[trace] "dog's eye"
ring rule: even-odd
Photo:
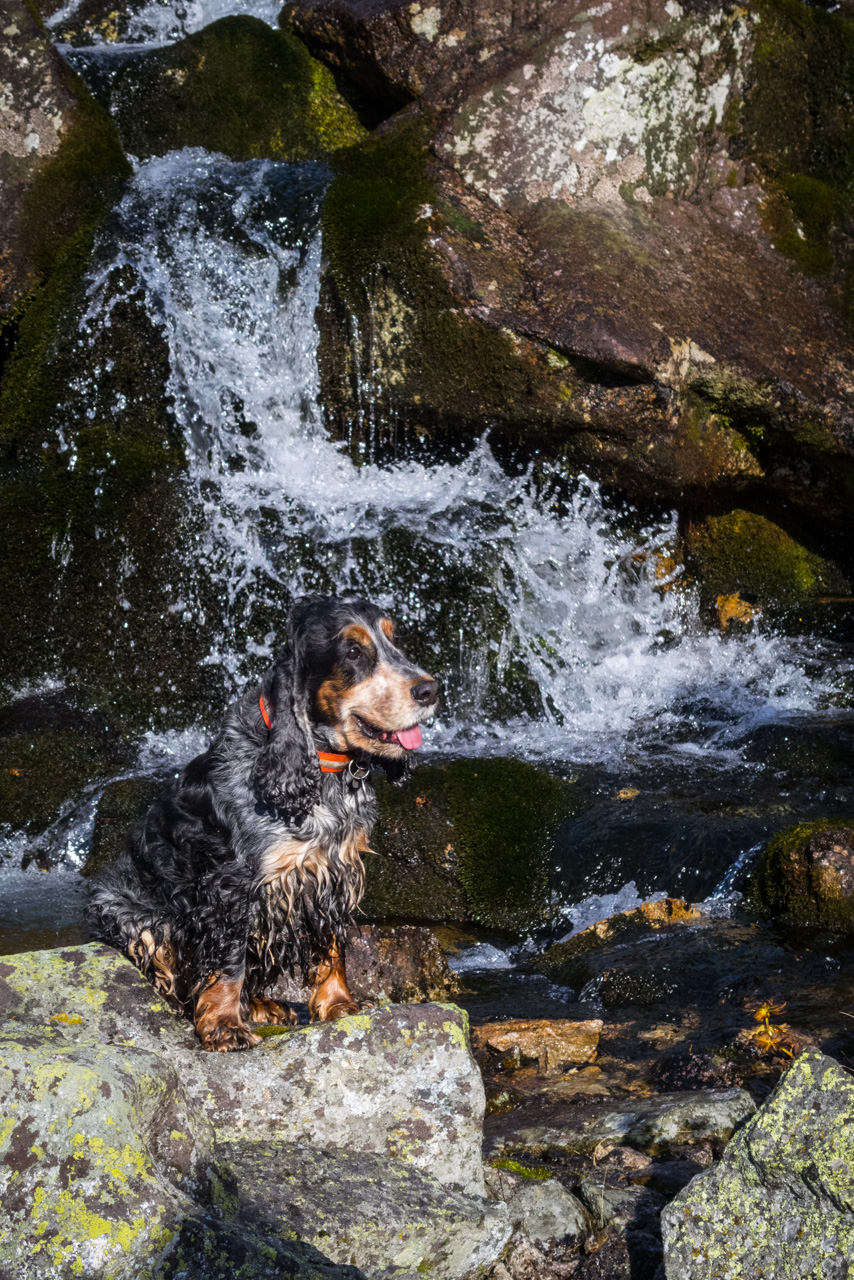
[[[351,660],[357,660],[361,655],[362,651],[359,645],[354,644],[349,646],[346,652],[346,657]]]

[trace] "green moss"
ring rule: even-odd
[[[811,839],[821,832],[844,829],[850,842],[854,828],[854,819],[842,817],[798,824],[779,833],[769,842],[751,879],[748,894],[753,905],[776,916],[784,916],[801,923],[854,932],[854,896],[840,894],[834,878],[827,878],[814,868],[808,855],[808,846]]]
[[[61,805],[95,775],[108,773],[109,766],[104,757],[101,742],[85,733],[68,729],[49,729],[34,733],[23,733],[0,740],[0,823],[7,823],[14,828],[26,828],[32,833],[40,831],[58,816]]]
[[[553,839],[562,821],[577,808],[580,799],[572,785],[527,763],[509,759],[481,759],[421,767],[410,789],[400,792],[382,784],[378,788],[380,819],[372,842],[379,855],[409,868],[416,919],[421,917],[417,905],[424,897],[424,870],[428,883],[439,879],[459,886],[466,915],[490,927],[529,929],[549,918],[549,865]],[[446,899],[438,898],[431,919],[445,919]]]
[[[278,160],[315,159],[356,142],[366,134],[354,113],[339,95],[329,70],[315,61],[297,38],[248,15],[222,18],[177,44],[149,52],[130,61],[118,77],[112,95],[112,108],[124,142],[130,152],[138,156],[161,155],[173,149],[199,145],[237,159],[270,158]]]
[[[571,378],[571,369],[554,370],[548,362],[546,349],[471,317],[450,293],[435,256],[427,250],[426,239],[441,227],[450,238],[481,239],[468,216],[441,197],[431,176],[426,126],[410,119],[333,157],[334,177],[323,209],[323,239],[327,270],[322,301],[320,365],[324,381],[323,394],[329,428],[349,440],[356,460],[367,442],[361,434],[359,387],[370,386],[376,410],[371,417],[371,445],[387,423],[390,436],[401,418],[419,438],[451,429],[457,442],[462,428],[480,436],[484,421],[531,430],[537,423],[550,426],[562,403],[560,391]],[[349,331],[357,335],[352,347],[344,350],[341,335]]]
[[[720,595],[739,594],[773,613],[802,607],[822,594],[848,593],[848,583],[831,563],[810,552],[770,520],[751,512],[737,509],[722,516],[712,516],[689,528],[687,537],[692,563],[706,598],[711,601]]]
[[[527,1166],[510,1159],[499,1159],[491,1162],[490,1168],[511,1172],[525,1179],[538,1180],[544,1180],[551,1179],[554,1175],[554,1171],[542,1166]]]
[[[753,77],[745,98],[738,149],[762,168],[772,192],[762,217],[776,247],[809,274],[834,275],[836,284],[844,284],[852,263],[851,228],[854,217],[854,114],[849,107],[854,93],[854,26],[848,17],[805,6],[796,0],[759,0],[754,10],[758,17]]]

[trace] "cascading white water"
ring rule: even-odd
[[[173,43],[223,17],[233,15],[246,15],[255,17],[276,28],[282,5],[279,0],[148,0],[129,15],[124,37],[127,44],[156,46]],[[69,1],[47,19],[47,27],[52,30],[75,16],[82,0]],[[97,31],[93,36],[93,44],[100,44],[104,39]]]
[[[811,671],[791,641],[757,634],[735,641],[702,628],[691,592],[669,591],[655,573],[675,535],[673,520],[626,534],[626,522],[607,515],[596,485],[580,477],[567,493],[565,477],[508,476],[495,461],[486,436],[464,461],[430,466],[415,461],[357,467],[324,432],[318,407],[316,307],[321,263],[319,216],[327,175],[321,166],[234,162],[192,149],[141,164],[100,250],[102,266],[91,282],[89,323],[108,323],[105,283],[112,268],[130,263],[144,285],[151,314],[163,327],[171,350],[171,392],[208,530],[201,564],[216,584],[223,616],[209,660],[224,665],[236,686],[274,647],[269,616],[281,617],[286,600],[305,589],[361,591],[395,612],[418,637],[421,656],[436,654],[448,691],[443,723],[432,740],[477,751],[512,750],[572,759],[606,759],[651,742],[677,751],[726,757],[741,733],[758,722],[810,711],[834,696],[834,680]]]

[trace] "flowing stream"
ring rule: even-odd
[[[769,831],[805,816],[851,805],[850,656],[808,637],[789,638],[762,630],[734,638],[702,625],[696,598],[674,559],[675,516],[650,524],[605,502],[595,482],[551,466],[508,472],[491,452],[488,422],[479,443],[461,460],[354,464],[345,446],[327,437],[320,408],[316,321],[322,262],[321,209],[329,174],[323,165],[241,162],[191,149],[140,164],[98,245],[81,343],[110,321],[110,272],[131,266],[144,289],[147,310],[168,340],[173,411],[186,443],[193,497],[200,516],[194,583],[169,605],[212,637],[206,661],[222,673],[225,692],[233,692],[272,657],[291,599],[306,590],[357,591],[378,601],[399,619],[416,655],[444,681],[444,705],[426,748],[436,754],[513,754],[538,759],[584,781],[592,801],[556,853],[555,880],[570,923],[587,918],[597,902],[631,904],[656,891],[699,897],[731,892],[756,843]],[[178,723],[146,738],[139,767],[179,764],[204,741],[204,729]],[[74,797],[52,838],[72,866],[80,863],[97,795]],[[8,880],[6,900],[26,915],[33,896]],[[76,423],[68,421],[61,444],[74,457]],[[76,893],[65,897],[69,921],[80,911]],[[7,832],[7,851],[21,852],[22,837]],[[0,924],[17,937],[15,919]]]

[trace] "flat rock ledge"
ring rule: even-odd
[[[797,1058],[773,1094],[735,1136],[718,1164],[696,1177],[662,1212],[662,1228],[667,1280],[752,1280],[767,1276],[779,1280],[848,1280],[854,1271],[854,1077],[831,1058],[809,1050]]]
[[[201,1051],[190,1024],[175,1017],[130,963],[109,948],[93,945],[3,957],[0,968],[0,1275],[22,1280],[84,1276],[107,1280],[225,1280],[291,1276],[303,1280],[402,1280],[427,1275],[447,1280],[479,1274],[499,1257],[512,1231],[506,1206],[486,1199],[481,1155],[484,1087],[471,1054],[466,1014],[451,1004],[392,1005],[323,1025],[282,1030],[248,1053],[219,1055]]]

